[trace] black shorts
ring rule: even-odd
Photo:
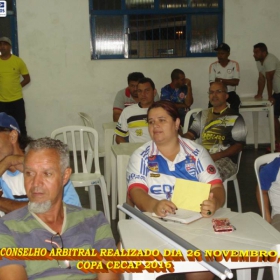
[[[271,96],[275,99],[274,108],[274,116],[279,117],[280,115],[280,93],[275,93]]]

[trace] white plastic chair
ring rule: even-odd
[[[263,219],[265,219],[265,210],[264,205],[262,191],[259,176],[259,170],[261,165],[266,164],[274,160],[275,158],[280,156],[280,153],[269,153],[271,154],[266,154],[257,158],[255,161],[254,165],[255,171],[256,176],[259,190],[260,196],[261,205],[262,215]]]
[[[90,144],[91,150],[87,151],[90,153],[88,153],[86,162],[88,171],[90,172],[91,171],[92,163],[94,155],[93,150],[94,152],[94,139],[88,133],[88,139]],[[81,112],[78,113],[82,119],[85,126],[94,128],[94,124],[92,119],[88,114]],[[99,148],[98,157],[105,157],[105,152],[104,147],[100,146],[99,145],[98,150]],[[104,171],[105,169],[105,161],[104,163]]]
[[[241,199],[240,194],[239,186],[237,178],[238,170],[239,172],[240,163],[242,152],[241,150],[238,155],[237,165],[237,169],[236,173],[229,178],[224,181],[223,183],[225,191],[225,203],[223,207],[227,208],[227,191],[228,183],[229,181],[233,181],[234,186],[236,195],[237,204],[238,212],[242,213]]]
[[[259,191],[261,206],[261,210],[263,219],[265,219],[265,211],[263,197],[260,181],[259,174],[260,166],[264,164],[266,164],[274,160],[275,158],[280,156],[280,153],[269,153],[271,154],[266,154],[257,158],[255,161],[254,166]],[[257,280],[261,280],[263,279],[264,269],[265,268],[260,268],[258,272]]]
[[[189,125],[190,119],[193,114],[196,114],[202,111],[204,109],[200,108],[193,108],[195,109],[190,109],[192,110],[188,111],[185,117],[184,125],[183,129],[183,133],[187,133]]]
[[[88,187],[89,191],[90,207],[92,209],[96,209],[95,185],[99,185],[101,190],[102,199],[104,210],[105,216],[110,224],[110,214],[107,191],[106,184],[103,176],[100,171],[98,156],[98,133],[94,128],[82,126],[65,126],[67,127],[62,127],[55,130],[51,133],[51,138],[57,138],[59,139],[72,148],[73,152],[74,164],[74,172],[71,176],[71,180],[75,188],[76,187]],[[93,154],[94,152],[94,163],[95,171],[94,173],[90,173],[87,168],[85,156],[86,152],[85,144],[88,140],[88,135],[94,139]],[[82,170],[80,173],[78,166],[78,152],[82,153],[81,154],[81,158]],[[88,149],[91,149],[90,145],[88,142],[87,144]],[[79,146],[80,150],[77,150]]]

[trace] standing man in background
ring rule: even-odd
[[[22,136],[26,136],[27,134],[25,122],[26,117],[22,89],[25,86],[30,82],[30,76],[27,68],[25,64],[22,59],[12,54],[11,53],[12,44],[10,39],[6,37],[0,37],[0,50],[1,54],[0,59],[0,112],[4,112],[14,117],[19,125]],[[24,79],[20,82],[21,77]]]
[[[174,102],[179,112],[180,118],[180,125],[184,127],[184,122],[186,113],[190,110],[190,107],[193,103],[193,98],[192,91],[191,80],[185,77],[185,73],[182,70],[178,69],[174,69],[171,74],[171,83],[165,86],[161,89],[161,95],[160,99],[169,101]]]
[[[280,111],[280,62],[278,58],[274,55],[268,52],[267,47],[264,43],[259,43],[254,46],[254,56],[259,73],[258,84],[258,91],[255,97],[257,99],[261,99],[266,83],[267,85],[268,100],[274,105],[274,116],[275,138],[276,144],[275,148],[276,152],[280,152],[280,125],[279,121]],[[266,148],[270,151],[270,148]]]
[[[209,68],[209,81],[210,85],[215,82],[222,82],[227,88],[228,98],[226,101],[230,104],[230,108],[239,113],[240,99],[236,92],[236,86],[238,86],[240,78],[240,73],[239,66],[238,62],[228,59],[230,52],[230,46],[222,42],[215,50],[217,54],[218,61],[211,64]],[[212,105],[209,101],[208,108],[212,107]]]

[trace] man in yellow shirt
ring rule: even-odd
[[[22,88],[30,82],[30,76],[27,68],[25,64],[22,59],[12,54],[11,53],[12,44],[10,39],[6,37],[1,37],[0,40],[0,100],[0,112],[4,112],[14,117],[19,124],[20,130],[22,135],[26,136],[27,134],[25,123],[25,117],[26,119],[24,103],[22,92]],[[22,82],[20,80],[22,76]]]

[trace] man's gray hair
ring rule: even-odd
[[[69,150],[67,145],[60,141],[61,140],[54,139],[47,137],[43,137],[45,138],[40,138],[36,140],[31,141],[28,145],[25,150],[25,154],[27,155],[30,150],[38,151],[46,149],[54,149],[59,154],[60,158],[60,165],[63,172],[66,168],[70,166]]]

